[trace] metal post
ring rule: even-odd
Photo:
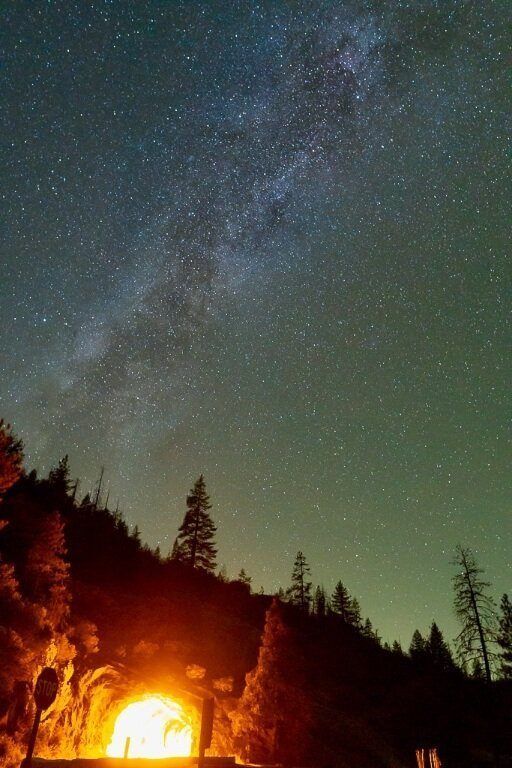
[[[212,696],[211,698],[204,698],[202,706],[201,726],[198,753],[198,768],[203,768],[204,766],[205,750],[209,748],[211,744],[212,736],[214,713],[214,700]]]
[[[23,762],[23,768],[31,768],[32,762],[32,758],[33,754],[42,712],[42,708],[37,708],[36,711],[33,725],[28,744],[26,756],[25,760]]]

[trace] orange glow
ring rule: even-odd
[[[141,699],[130,703],[121,711],[116,720],[111,740],[106,751],[108,757],[124,757],[128,738],[128,758],[157,758],[190,756],[192,749],[193,734],[191,723],[180,704],[162,695],[148,695]]]

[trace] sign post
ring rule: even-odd
[[[212,738],[214,713],[214,698],[203,698],[200,738],[199,741],[198,768],[203,768],[204,762],[205,750],[210,747]]]
[[[47,667],[42,670],[37,680],[34,691],[34,698],[36,705],[36,712],[33,725],[28,744],[26,757],[22,764],[23,768],[31,768],[32,758],[42,713],[46,709],[55,701],[58,688],[58,678],[54,669]]]

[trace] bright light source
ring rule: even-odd
[[[180,704],[164,696],[158,695],[150,695],[130,703],[121,711],[116,720],[111,740],[106,751],[108,757],[123,757],[127,754],[131,758],[156,758],[190,756],[191,752],[193,736],[191,724]]]

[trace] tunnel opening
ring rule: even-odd
[[[168,696],[160,694],[147,694],[139,698],[123,702],[115,718],[112,734],[106,750],[106,757],[127,758],[151,758],[188,757],[192,754],[195,740],[192,716],[182,705]]]

